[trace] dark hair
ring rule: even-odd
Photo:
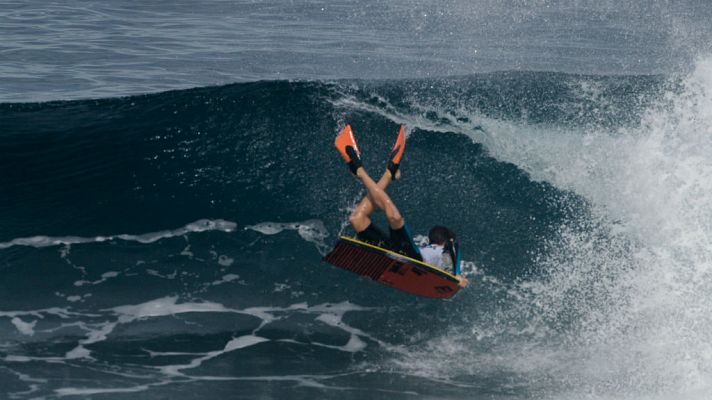
[[[431,244],[443,245],[447,242],[451,240],[455,240],[456,236],[454,232],[444,226],[436,225],[430,229],[428,236],[429,240]]]

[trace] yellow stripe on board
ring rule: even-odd
[[[395,252],[390,250],[379,247],[350,237],[342,236],[340,238],[357,244],[365,246],[387,253],[392,254],[398,258],[407,260],[411,262],[439,272],[451,278],[456,281],[458,281],[455,275],[443,270],[423,262]]]

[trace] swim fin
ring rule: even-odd
[[[405,125],[401,125],[400,128],[397,139],[392,149],[390,157],[387,168],[391,173],[392,179],[395,179],[403,154],[404,154],[406,138],[405,137]]]
[[[350,125],[347,124],[340,133],[335,140],[335,146],[348,166],[354,176],[358,168],[362,166],[362,162],[360,156],[360,152],[357,145]]]

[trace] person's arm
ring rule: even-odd
[[[453,272],[458,280],[458,285],[464,288],[469,285],[469,281],[465,277],[461,275],[461,255],[459,245],[455,240],[451,239],[450,243],[448,243],[447,249],[453,263]]]
[[[463,288],[467,287],[469,284],[469,280],[463,276],[459,275],[456,275],[456,279],[458,280],[458,285]]]

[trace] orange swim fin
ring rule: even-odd
[[[402,157],[404,153],[406,140],[405,135],[405,125],[401,125],[400,128],[397,139],[392,149],[390,157],[388,164],[388,169],[391,173],[393,179],[395,179],[396,173],[398,170]]]
[[[356,175],[356,171],[363,165],[360,158],[360,152],[357,145],[350,125],[347,124],[336,138],[334,144],[344,160],[348,165],[353,175]]]

